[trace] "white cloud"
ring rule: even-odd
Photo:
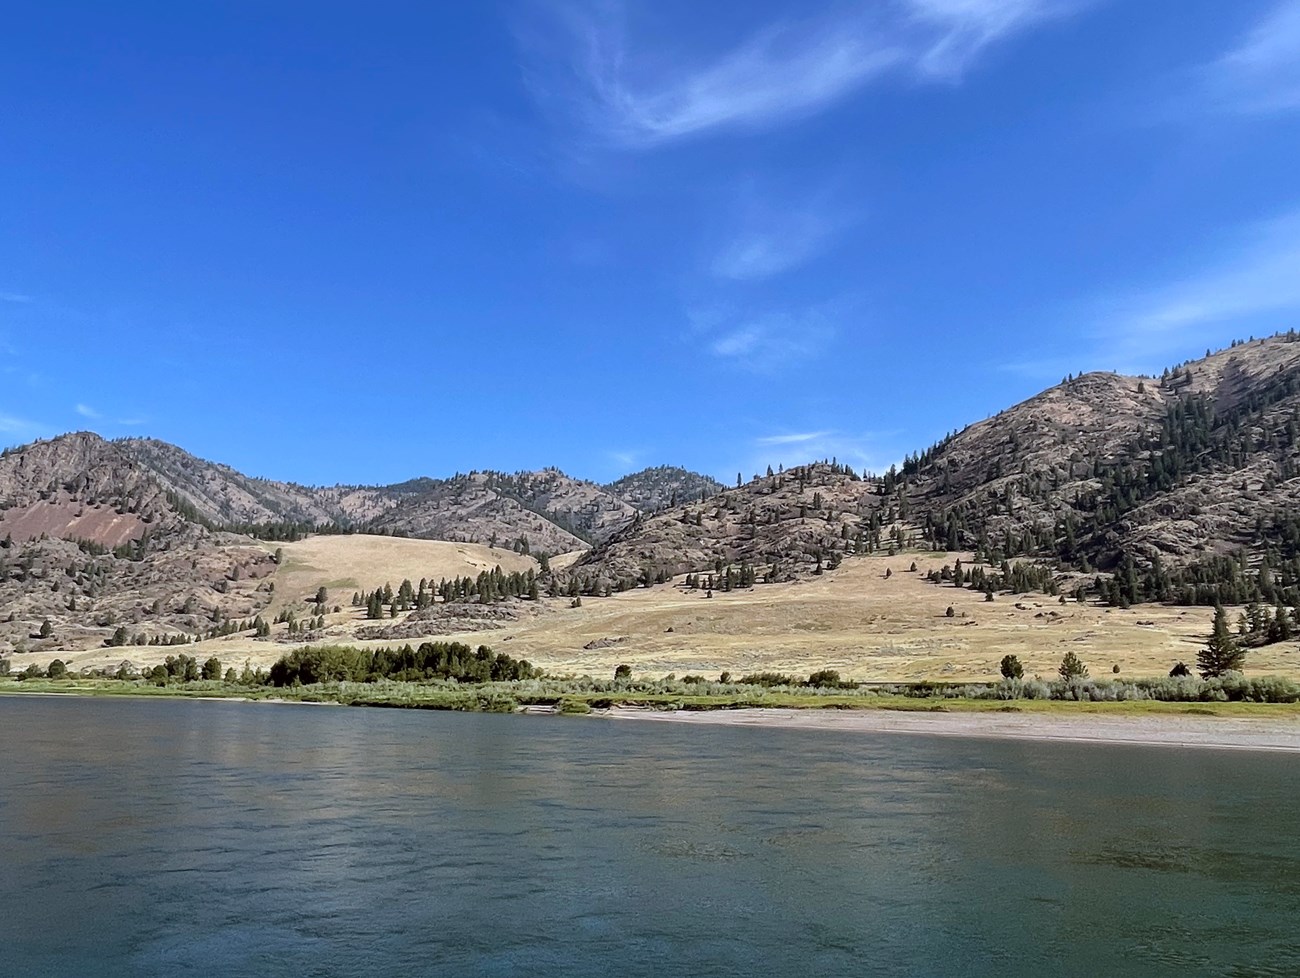
[[[831,434],[828,430],[811,432],[783,434],[764,436],[755,439],[756,444],[765,446],[778,445],[790,445],[807,443],[822,439]]]
[[[931,27],[936,33],[919,55],[916,66],[921,73],[935,77],[954,77],[960,75],[983,49],[1003,37],[1017,33],[1039,22],[1071,14],[1083,4],[1069,0],[904,0],[916,20]]]
[[[817,460],[833,458],[856,469],[882,473],[902,457],[884,442],[898,433],[848,432],[833,430],[821,431],[770,435],[753,438],[751,454],[741,471],[746,475],[764,472],[767,466],[783,465],[787,468]]]
[[[75,407],[76,413],[85,418],[93,420],[100,420],[103,416],[97,411],[91,407],[82,403],[78,403]]]
[[[601,142],[626,148],[646,148],[715,130],[756,130],[822,110],[869,83],[898,72],[923,80],[950,79],[960,75],[987,46],[1045,19],[1070,13],[1086,0],[891,0],[885,3],[857,3],[815,20],[773,22],[757,29],[730,47],[686,66],[683,54],[640,49],[628,40],[623,6],[616,2],[579,10],[571,6],[556,8],[562,28],[559,57],[550,59],[531,75],[534,93],[549,103],[557,102]]]
[[[23,439],[46,436],[51,430],[48,425],[11,415],[0,413],[0,435],[15,437]]]
[[[1201,263],[1201,268],[1173,280],[1107,299],[1097,305],[1095,334],[1113,369],[1135,372],[1158,369],[1155,357],[1204,341],[1212,346],[1250,334],[1260,335],[1295,326],[1300,318],[1300,210],[1249,228],[1236,235],[1233,245]]]
[[[1278,4],[1230,51],[1208,68],[1209,95],[1221,107],[1250,114],[1300,110],[1300,0],[1286,0]]]
[[[32,297],[24,294],[8,292],[0,292],[0,301],[17,304],[27,304],[33,301]]]
[[[709,264],[709,271],[717,277],[737,281],[750,281],[769,277],[799,266],[814,257],[826,247],[834,236],[850,224],[853,218],[851,207],[836,206],[828,190],[814,199],[790,200],[787,195],[776,193],[764,194],[751,185],[742,192],[729,221],[730,229]]]
[[[747,369],[762,373],[774,372],[780,368],[810,359],[820,353],[835,335],[835,329],[825,312],[819,309],[809,309],[798,313],[778,312],[720,322],[711,331],[715,333],[707,347],[713,355]]]

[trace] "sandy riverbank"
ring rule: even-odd
[[[1126,717],[983,713],[924,713],[883,710],[838,711],[756,708],[752,709],[668,712],[616,707],[606,714],[611,718],[698,724],[804,729],[850,733],[874,733],[1184,747],[1300,752],[1300,722],[1293,718],[1257,719],[1202,717]]]

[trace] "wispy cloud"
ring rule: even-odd
[[[0,302],[19,304],[28,304],[34,301],[31,296],[19,293],[0,291]]]
[[[1218,107],[1251,114],[1261,114],[1300,110],[1300,0],[1285,0],[1278,4],[1227,53],[1208,68],[1209,95]]]
[[[1095,339],[1113,361],[1111,368],[1133,372],[1159,368],[1154,359],[1166,353],[1185,349],[1189,342],[1221,343],[1231,330],[1238,336],[1264,333],[1296,325],[1300,315],[1300,210],[1240,231],[1230,246],[1201,262],[1200,267],[1179,278],[1102,300],[1093,311]]]
[[[770,277],[800,266],[822,252],[840,232],[856,219],[854,208],[835,203],[834,196],[828,189],[814,197],[791,199],[790,195],[758,188],[751,183],[745,187],[726,222],[728,229],[709,264],[709,272],[718,277],[735,281],[750,281]]]
[[[755,444],[763,446],[804,444],[826,438],[832,432],[826,431],[807,432],[771,435],[755,438]]]
[[[647,148],[714,130],[758,130],[820,111],[870,83],[896,73],[922,80],[950,80],[961,75],[986,47],[1044,20],[1073,12],[1087,0],[891,0],[885,3],[857,3],[820,18],[764,24],[732,46],[683,67],[683,54],[649,50],[629,35],[624,7],[618,2],[596,5],[555,7],[563,36],[559,44],[543,45],[551,55],[532,76],[533,91],[550,104],[559,104],[601,142],[626,148]]]
[[[93,407],[84,403],[77,403],[74,409],[76,414],[88,420],[94,421],[117,427],[137,427],[148,423],[148,418],[141,416],[113,417],[107,416]]]
[[[788,467],[826,458],[834,458],[844,464],[878,473],[885,471],[902,457],[888,441],[898,434],[875,432],[850,432],[828,429],[809,432],[780,433],[756,437],[752,441],[750,454],[742,471],[746,474],[763,472],[769,464],[774,468],[781,464]]]
[[[26,439],[45,436],[52,432],[50,426],[42,423],[0,412],[0,435],[9,438]]]
[[[743,368],[760,373],[771,373],[781,368],[809,360],[822,352],[835,336],[835,326],[829,310],[823,306],[794,312],[768,312],[752,316],[713,313],[693,315],[696,336],[707,335],[707,348],[714,356]]]
[[[1081,0],[905,0],[903,5],[910,9],[913,19],[929,26],[933,33],[923,39],[916,50],[916,68],[923,75],[935,78],[954,78],[960,75],[986,47],[1003,38],[1023,31],[1040,22],[1071,15],[1087,4]]]

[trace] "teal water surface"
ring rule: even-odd
[[[0,972],[6,975],[211,976],[547,975],[1300,976],[1300,756],[1270,753],[1041,743],[615,721],[204,702],[0,697]]]

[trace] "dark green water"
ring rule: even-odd
[[[1300,756],[1275,754],[739,729],[576,718],[540,718],[220,703],[0,697],[0,973],[16,976],[649,975],[1296,976],[1300,967]]]

